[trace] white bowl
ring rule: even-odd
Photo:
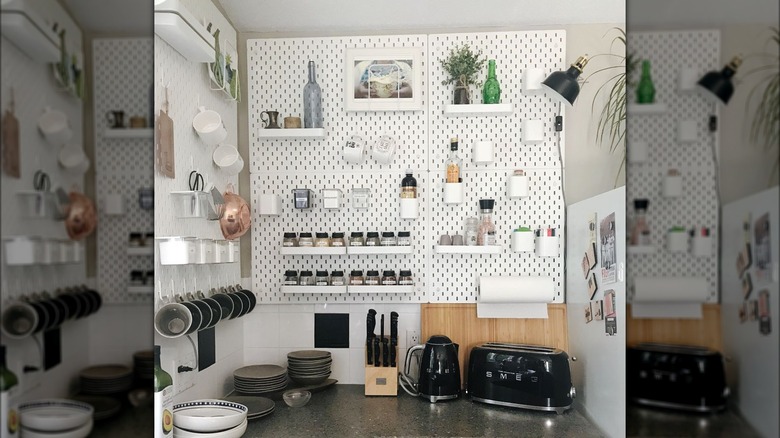
[[[20,420],[22,427],[41,432],[56,432],[69,431],[83,426],[91,420],[95,409],[89,404],[72,400],[62,399],[43,399],[24,403],[19,406]]]
[[[87,423],[75,429],[59,432],[43,432],[32,429],[28,429],[24,427],[21,427],[21,435],[25,438],[85,438],[90,434],[93,428],[93,421],[91,418]]]
[[[228,430],[240,425],[246,418],[249,409],[243,405],[223,400],[211,399],[203,399],[173,405],[173,421],[176,428],[183,429],[187,431],[198,433],[205,433]]]
[[[245,432],[249,421],[245,419],[239,425],[230,429],[216,432],[195,432],[181,429],[175,426],[173,429],[173,437],[176,438],[240,438]]]

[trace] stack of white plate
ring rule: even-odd
[[[145,351],[139,351],[133,354],[134,366],[134,370],[136,377],[140,380],[153,380],[154,376],[154,356],[152,350],[147,350]]]
[[[44,399],[24,403],[19,406],[21,429],[21,436],[32,438],[83,438],[89,435],[93,427],[93,407],[89,404],[67,399]]]
[[[291,379],[300,384],[305,385],[313,385],[318,384],[324,381],[330,376],[332,361],[331,353],[327,351],[311,350],[293,351],[287,355],[288,361],[288,374]]]
[[[254,396],[242,396],[235,395],[226,397],[226,400],[232,402],[244,405],[248,408],[247,419],[250,420],[256,420],[272,414],[275,408],[275,402],[269,398]]]
[[[287,387],[288,383],[287,370],[280,366],[269,364],[261,364],[242,367],[234,371],[234,386],[237,392],[248,394],[259,394],[281,390]]]
[[[80,372],[80,382],[81,392],[85,394],[97,395],[114,394],[124,392],[131,388],[133,381],[133,370],[126,366],[115,364],[109,364],[107,365],[100,365],[87,368]]]
[[[242,436],[246,430],[248,408],[244,405],[224,400],[204,399],[173,405],[173,438],[237,438]]]

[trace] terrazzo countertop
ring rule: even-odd
[[[668,437],[672,436],[687,437],[724,437],[759,438],[760,436],[737,412],[735,408],[728,408],[724,411],[713,413],[691,413],[660,409],[648,408],[629,403],[627,407],[627,437]]]

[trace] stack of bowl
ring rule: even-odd
[[[173,405],[173,438],[217,437],[222,438],[239,438],[245,433],[247,426],[247,418],[248,408],[244,405],[224,400],[203,399]]]
[[[302,385],[315,385],[325,381],[330,376],[332,361],[331,353],[327,351],[311,350],[292,351],[287,355],[288,361],[288,375],[294,381]]]
[[[19,406],[21,429],[21,436],[33,438],[82,438],[89,435],[93,427],[93,407],[89,404],[67,399],[44,399],[24,403]]]
[[[137,380],[142,381],[146,381],[153,380],[154,376],[154,356],[152,350],[137,351],[133,356],[134,364],[134,370]]]
[[[234,371],[234,386],[237,391],[244,394],[260,394],[282,390],[287,387],[288,383],[287,370],[283,367],[271,364],[261,364],[242,367]]]

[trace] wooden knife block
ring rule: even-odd
[[[394,367],[380,367],[365,365],[365,396],[392,396],[397,397],[398,393],[398,366]],[[396,364],[398,364],[397,346],[396,348]]]

